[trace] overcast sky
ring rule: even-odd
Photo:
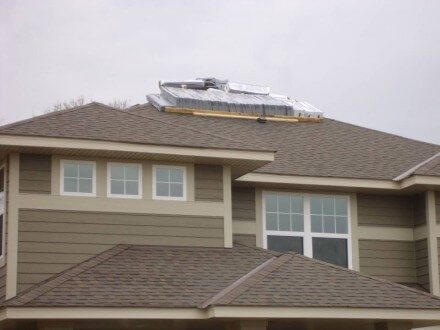
[[[80,96],[102,102],[109,102],[115,99],[129,99],[131,104],[145,103],[145,94],[158,91],[157,82],[161,79],[187,79],[205,76],[224,78],[239,82],[268,85],[274,93],[285,94],[308,102],[323,110],[328,117],[417,139],[440,144],[440,1],[401,1],[308,1],[216,1],[212,0],[196,1],[96,1],[92,0],[60,1],[32,1],[0,0],[0,118],[6,123],[40,114],[56,102]]]

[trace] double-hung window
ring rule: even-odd
[[[175,166],[157,165],[153,165],[153,199],[172,200],[186,200],[186,168],[182,166]]]
[[[130,164],[112,163],[108,163],[108,176],[107,191],[108,197],[138,198],[142,198],[142,168],[140,164]]]
[[[85,196],[96,196],[96,163],[88,161],[66,160],[61,160],[61,184],[60,191],[62,195]]]
[[[349,204],[348,196],[334,196],[277,192],[265,192],[263,196],[264,246],[269,249],[282,252],[291,251],[297,252],[310,257],[345,267],[351,268],[351,250]]]

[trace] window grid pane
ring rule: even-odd
[[[266,229],[269,230],[296,232],[304,232],[303,198],[300,196],[285,194],[265,194]]]
[[[326,197],[312,196],[310,202],[311,206],[311,210],[312,232],[320,233],[339,234],[348,234],[348,224],[347,201],[345,198],[337,197]],[[321,217],[322,224],[319,224],[318,217]]]
[[[155,168],[156,190],[156,196],[164,197],[177,198],[184,198],[184,170],[180,168]]]
[[[139,196],[139,167],[136,165],[117,165],[113,164],[110,168],[110,178],[111,182],[110,189],[110,193],[114,195],[124,195]]]

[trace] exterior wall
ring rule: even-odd
[[[417,273],[417,280],[418,284],[422,286],[425,290],[429,291],[430,289],[429,269],[428,254],[428,246],[427,239],[423,239],[415,242],[416,269]]]
[[[222,166],[201,165],[196,164],[194,168],[195,172],[195,201],[214,201],[219,202],[223,201],[223,171]]]
[[[415,244],[413,241],[401,241],[365,239],[360,239],[359,243],[360,271],[369,275],[378,276],[391,281],[402,283],[417,283]]]
[[[51,194],[51,168],[52,164],[51,155],[20,154],[20,170],[19,189],[20,193],[28,193]]]
[[[19,292],[30,285],[41,281],[117,244],[138,244],[204,246],[223,246],[223,219],[219,217],[203,217],[168,215],[109,213],[77,212],[42,210],[19,210],[18,284]]]
[[[255,222],[256,217],[255,206],[255,189],[251,188],[233,187],[232,192],[232,213],[233,221],[250,221]]]
[[[248,234],[235,234],[233,235],[234,243],[238,243],[243,244],[249,246],[256,246],[256,235]]]
[[[174,163],[155,162],[146,160],[97,159],[71,156],[19,155],[15,153],[17,167],[16,183],[17,189],[13,197],[14,222],[19,226],[15,230],[16,250],[14,259],[17,269],[8,270],[8,288],[12,296],[28,287],[91,257],[117,244],[143,244],[199,246],[225,246],[226,242],[225,222],[227,217],[232,222],[225,212],[223,181],[224,170],[222,166],[175,163],[187,168],[187,201],[154,200],[152,196],[152,165],[157,164],[169,165]],[[96,161],[96,197],[64,196],[60,194],[60,159]],[[142,167],[142,189],[143,195],[141,199],[107,198],[107,162],[123,162],[140,163]],[[3,279],[0,267],[0,287]]]
[[[417,226],[425,225],[426,223],[426,204],[425,195],[422,193],[415,196],[414,196],[413,200],[414,206],[414,213],[413,211],[414,217],[414,225]]]
[[[8,168],[8,163],[7,159],[5,159],[0,161],[0,166],[4,166],[4,182],[2,182],[5,196],[4,202],[5,200],[3,219],[3,229],[4,233],[3,237],[5,241],[3,247],[4,256],[0,264],[0,303],[5,300],[6,292],[6,282],[7,264],[6,259],[7,261],[7,253],[8,223],[8,216],[7,212],[8,208],[8,191],[9,191],[8,187],[9,183]]]
[[[410,196],[394,196],[380,195],[358,194],[358,219],[359,225],[404,227],[414,227],[414,217],[413,198]]]

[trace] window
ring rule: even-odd
[[[153,168],[153,199],[180,200],[186,200],[186,167],[166,166],[158,166],[154,165]]]
[[[108,163],[107,172],[108,170],[108,178],[107,191],[108,197],[141,198],[142,194],[142,168],[140,164],[128,164],[112,163]]]
[[[351,247],[348,205],[348,196],[332,196],[286,193],[276,192],[265,192],[263,196],[264,244],[266,248],[282,252],[291,251],[341,266],[351,268]]]
[[[75,161],[61,160],[61,194],[65,195],[82,196],[96,196],[96,166],[95,162],[79,161]]]
[[[5,232],[4,227],[5,226],[4,222],[5,204],[6,206],[5,199],[5,172],[4,167],[0,167],[0,259],[3,263],[4,251],[4,244],[5,240],[4,236]]]

